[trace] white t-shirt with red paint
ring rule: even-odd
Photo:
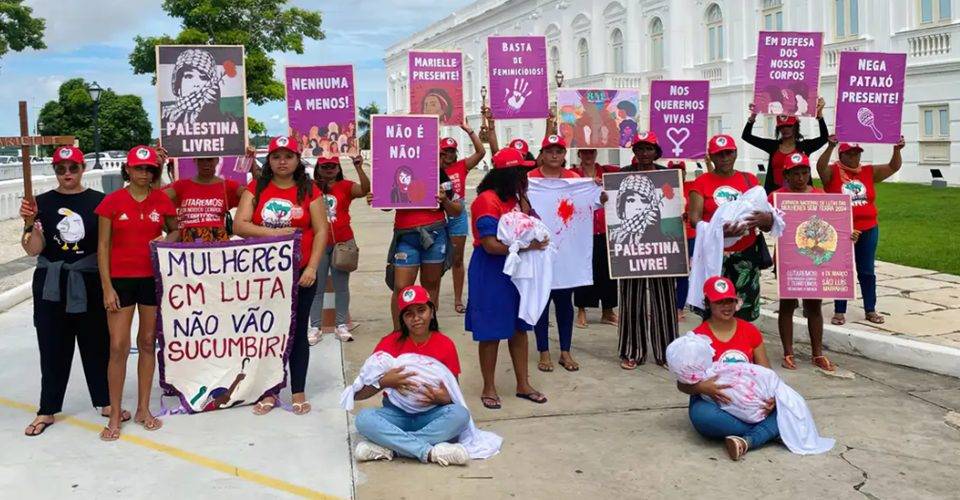
[[[550,230],[551,245],[556,248],[553,263],[553,277],[551,289],[567,289],[593,284],[593,211],[600,206],[599,200],[602,188],[592,179],[576,178],[540,178],[528,176],[529,185],[528,196],[532,207],[538,216]]]

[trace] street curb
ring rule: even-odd
[[[899,337],[860,331],[836,325],[824,324],[824,349],[840,353],[854,355],[893,364],[915,368],[939,374],[960,378],[960,349],[926,343]],[[762,310],[756,324],[762,331],[773,332],[772,336],[777,337],[778,327],[778,314],[772,311]],[[795,332],[806,331],[806,319],[794,317]],[[794,341],[798,343],[809,344],[809,336],[794,334]]]
[[[0,293],[0,312],[5,312],[10,309],[31,297],[32,293],[32,282],[25,283]]]

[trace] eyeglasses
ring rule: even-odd
[[[74,174],[80,172],[81,168],[78,164],[72,164],[68,167],[62,165],[55,165],[54,170],[55,174],[59,176],[65,175],[69,169],[69,172]]]

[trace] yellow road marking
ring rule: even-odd
[[[326,500],[339,500],[341,498],[287,482],[283,480],[188,451],[172,446],[134,435],[126,434],[121,434],[120,440],[180,459],[194,464],[248,481],[256,484],[301,497]],[[102,425],[74,417],[57,417],[56,422],[60,422],[98,433],[103,429]],[[35,414],[38,408],[32,405],[0,397],[0,405]]]

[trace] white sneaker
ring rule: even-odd
[[[432,447],[430,453],[429,460],[442,466],[455,465],[465,465],[469,460],[469,456],[465,448],[461,444],[445,443],[440,443]]]
[[[321,341],[322,337],[320,329],[317,327],[310,327],[307,333],[309,346],[310,345],[312,346],[317,344]]]
[[[348,328],[347,324],[341,324],[336,327],[335,334],[338,339],[343,342],[352,342],[354,339]]]
[[[393,451],[375,444],[368,441],[360,441],[357,445],[354,452],[356,460],[360,462],[366,461],[387,460],[392,460],[394,455]]]

